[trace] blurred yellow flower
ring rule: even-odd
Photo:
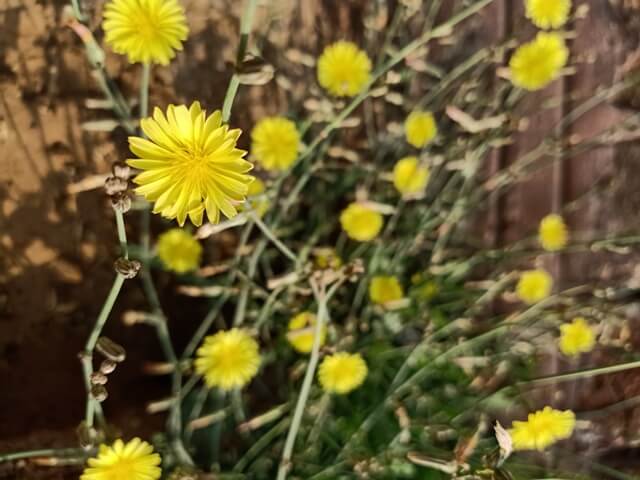
[[[542,410],[529,414],[527,421],[514,421],[510,433],[513,443],[514,450],[537,450],[542,451],[557,441],[565,439],[570,437],[575,427],[575,415],[571,410],[561,411],[553,409],[547,406]]]
[[[196,238],[184,229],[176,228],[167,231],[159,236],[157,244],[157,252],[160,259],[167,268],[177,273],[182,274],[198,268],[201,259],[202,251],[202,247]]]
[[[133,181],[138,185],[136,192],[155,204],[153,212],[170,219],[177,218],[179,225],[184,225],[187,215],[195,226],[201,226],[205,209],[210,223],[220,222],[220,212],[230,219],[237,214],[236,205],[244,201],[253,178],[247,173],[254,167],[243,158],[246,152],[235,147],[241,133],[239,129],[229,130],[228,125],[222,125],[220,110],[208,116],[197,101],[189,107],[169,105],[166,116],[159,108],[155,109],[153,118],[141,119],[141,128],[148,138],[129,137],[130,150],[141,159],[128,159],[128,165],[143,170]]]
[[[256,160],[265,170],[272,171],[280,171],[285,170],[291,166],[296,160],[298,153],[300,141],[300,137],[298,132],[294,123],[288,119],[283,117],[266,117],[259,121],[254,128],[251,134],[252,142],[251,151]]]
[[[553,283],[552,277],[546,271],[541,269],[540,269],[523,272],[516,287],[516,293],[521,300],[529,304],[533,304],[549,296],[550,295]]]
[[[336,270],[340,268],[343,263],[341,258],[337,253],[335,249],[328,247],[321,247],[313,250],[314,262],[316,268],[321,269],[331,269]]]
[[[560,250],[566,246],[568,239],[568,233],[566,225],[562,217],[555,214],[550,214],[543,218],[540,224],[538,233],[539,241],[545,251],[555,251]]]
[[[583,317],[576,317],[569,323],[560,326],[561,334],[559,343],[561,352],[565,355],[570,356],[576,356],[580,353],[585,353],[591,351],[595,344],[595,333]]]
[[[358,202],[354,202],[341,212],[340,221],[342,228],[347,234],[352,239],[363,242],[372,240],[378,235],[382,227],[383,223],[382,215],[378,212]]]
[[[544,29],[556,29],[562,27],[568,20],[571,8],[571,0],[525,0],[526,12],[526,16],[538,27]]]
[[[421,165],[417,157],[413,156],[409,156],[398,161],[394,167],[393,174],[393,180],[395,188],[403,195],[410,195],[419,193],[424,190],[428,182],[430,174],[429,169],[425,166]]]
[[[517,86],[527,90],[534,91],[543,88],[560,76],[561,71],[565,66],[569,57],[569,51],[563,38],[557,33],[539,32],[534,40],[520,46],[512,56],[509,64],[511,73],[512,82]]]
[[[260,217],[264,215],[268,209],[270,204],[268,199],[265,195],[266,188],[264,182],[256,176],[254,180],[249,186],[247,195],[247,199],[253,211]]]
[[[371,280],[369,287],[369,295],[372,302],[382,305],[402,299],[404,295],[402,287],[397,277],[393,276],[374,276]]]
[[[195,368],[197,373],[203,376],[209,388],[217,387],[223,390],[230,390],[243,387],[257,374],[260,364],[259,348],[257,342],[244,331],[235,328],[227,331],[221,331],[213,335],[206,337],[202,345],[196,352]]]
[[[130,63],[156,63],[166,66],[175,55],[175,50],[182,50],[182,42],[187,38],[188,32],[185,15],[182,7],[177,0],[111,0],[104,6],[104,20],[102,25],[105,33],[105,40],[117,54],[126,54]]]
[[[341,352],[325,357],[319,368],[318,374],[320,383],[323,389],[329,393],[344,394],[348,393],[362,385],[367,375],[368,371],[367,365],[360,354],[351,354],[344,352]]]
[[[406,138],[409,144],[417,148],[423,148],[433,140],[436,136],[438,131],[434,116],[431,112],[413,111],[407,118],[404,125]]]
[[[288,327],[287,339],[294,349],[300,353],[310,353],[313,346],[316,317],[312,312],[304,311],[294,316],[289,322]],[[320,340],[320,346],[324,345],[326,339],[327,329],[325,324],[321,327]]]
[[[153,447],[137,437],[125,444],[122,439],[117,439],[111,446],[101,445],[97,457],[88,459],[88,466],[80,476],[80,480],[158,480],[161,476],[161,459],[159,454],[153,452]]]
[[[370,79],[371,63],[366,53],[358,48],[354,43],[346,41],[339,41],[326,47],[318,61],[317,73],[319,84],[333,95],[351,97],[361,93]]]

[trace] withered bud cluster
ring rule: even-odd
[[[118,162],[113,166],[112,175],[107,178],[105,182],[105,191],[111,198],[112,207],[122,213],[125,213],[130,210],[132,202],[131,197],[128,191],[129,183],[129,178],[131,174],[131,168],[124,163]]]
[[[114,264],[114,268],[117,273],[123,276],[128,279],[135,278],[141,268],[141,263],[136,260],[132,260],[124,258],[118,258]]]
[[[118,364],[124,361],[126,357],[126,353],[124,348],[110,339],[104,336],[99,338],[96,346],[96,350],[105,357],[100,366],[99,370],[92,372],[90,376],[91,390],[91,395],[96,401],[101,402],[105,401],[108,396],[106,385],[108,381],[108,375],[113,372]]]

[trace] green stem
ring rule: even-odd
[[[12,453],[4,454],[0,454],[0,463],[24,459],[40,457],[52,457],[56,458],[67,457],[83,457],[86,455],[86,451],[80,448],[64,448],[60,449],[48,449],[32,450]]]
[[[140,104],[139,109],[140,115],[140,119],[148,118],[149,94],[149,90],[151,71],[151,63],[142,63],[142,72],[140,88]]]
[[[539,387],[558,382],[562,382],[580,379],[583,378],[589,378],[600,375],[614,373],[633,369],[640,368],[640,360],[631,362],[604,367],[585,369],[563,374],[547,376],[528,381],[516,383],[519,386],[526,386]]]
[[[288,258],[295,264],[298,260],[297,256],[281,241],[277,237],[273,231],[262,221],[258,215],[253,212],[252,211],[251,216],[253,220],[267,238]]]

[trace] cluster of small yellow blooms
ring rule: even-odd
[[[553,282],[551,275],[544,270],[540,269],[527,271],[522,273],[516,287],[516,292],[519,298],[526,303],[533,304],[547,298],[551,293]]]
[[[161,476],[161,459],[159,453],[154,453],[151,445],[136,437],[126,444],[120,438],[110,446],[104,444],[100,446],[97,457],[88,459],[88,466],[80,477],[81,480],[158,480]]]
[[[316,320],[316,316],[312,312],[304,311],[291,318],[288,325],[287,339],[294,349],[300,353],[307,354],[311,352],[313,345]],[[326,340],[327,330],[326,325],[323,325],[320,333],[320,346],[323,346]]]
[[[361,93],[369,81],[371,74],[371,62],[366,53],[358,48],[354,43],[346,41],[339,41],[325,48],[318,61],[317,72],[319,84],[331,94],[339,97],[343,96],[352,97]]]
[[[381,230],[383,225],[383,219],[381,214],[377,211],[361,203],[354,202],[341,212],[340,221],[342,228],[351,239],[362,242],[369,241],[377,237]]]
[[[568,237],[568,233],[566,225],[562,217],[555,214],[550,214],[543,218],[540,224],[538,233],[539,241],[544,250],[552,252],[563,249],[567,245]]]
[[[428,167],[421,165],[417,157],[411,156],[400,159],[394,167],[393,174],[393,182],[396,189],[403,195],[414,195],[420,193],[426,188],[429,178],[430,173]]]
[[[569,356],[574,356],[591,351],[595,344],[595,333],[584,317],[576,317],[569,323],[560,326],[561,336],[559,342],[560,349],[563,354]]]
[[[407,118],[404,125],[406,138],[407,142],[416,148],[423,148],[429,144],[436,136],[438,131],[435,119],[431,112],[413,111]]]
[[[402,299],[404,295],[402,287],[397,277],[393,276],[374,276],[371,280],[369,287],[369,294],[371,301],[379,305],[383,305]]]
[[[368,367],[361,355],[357,353],[351,354],[344,352],[341,352],[325,357],[320,366],[318,373],[319,381],[323,389],[328,393],[343,394],[347,394],[362,385],[368,373]]]
[[[510,433],[513,443],[514,450],[536,450],[541,451],[547,448],[557,441],[569,438],[572,434],[575,426],[575,416],[573,412],[569,410],[563,411],[555,410],[548,406],[541,410],[537,411],[528,415],[527,421],[514,421],[511,428]]]
[[[259,121],[252,131],[251,135],[252,143],[251,148],[252,154],[257,162],[266,170],[271,171],[283,171],[290,167],[296,160],[300,144],[300,137],[295,125],[292,121],[283,117],[268,117]]]
[[[202,253],[202,247],[198,241],[188,231],[178,228],[174,228],[165,232],[158,237],[157,246],[157,252],[160,259],[167,268],[179,274],[183,274],[196,269],[200,264]]]

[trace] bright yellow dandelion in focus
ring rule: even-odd
[[[529,304],[533,304],[548,297],[551,292],[553,281],[549,273],[541,269],[534,270],[523,272],[518,282],[516,289],[516,293],[521,300]]]
[[[428,182],[430,174],[429,169],[425,166],[421,165],[417,157],[413,156],[409,156],[398,161],[394,167],[393,174],[393,182],[396,189],[403,195],[413,195],[419,193],[424,190]]]
[[[517,86],[527,90],[534,91],[543,88],[560,76],[561,70],[565,67],[569,57],[569,51],[563,38],[556,33],[539,32],[534,40],[520,46],[512,56],[509,64],[512,82]]]
[[[568,20],[571,8],[571,0],[525,0],[526,11],[526,15],[538,28],[545,29],[556,29],[562,27]]]
[[[369,294],[371,301],[377,304],[384,305],[388,303],[402,299],[404,295],[402,287],[397,277],[393,276],[374,276],[371,280],[369,287]]]
[[[161,477],[161,458],[159,454],[153,452],[153,447],[137,437],[125,444],[121,439],[116,440],[111,446],[101,445],[97,457],[88,459],[88,466],[80,477],[80,480],[156,480]]]
[[[141,119],[141,128],[148,138],[129,137],[130,150],[140,159],[129,159],[127,164],[144,171],[135,177],[134,181],[138,186],[136,192],[155,204],[153,211],[169,219],[177,218],[181,227],[188,216],[194,225],[201,226],[205,209],[210,223],[220,222],[220,212],[230,219],[237,214],[236,205],[244,201],[253,178],[247,173],[254,167],[243,158],[247,152],[236,148],[236,143],[241,133],[239,129],[229,130],[228,125],[222,124],[220,110],[208,116],[197,101],[189,107],[169,105],[166,115],[156,107],[152,118]]]
[[[566,246],[568,239],[568,233],[566,225],[562,217],[555,214],[550,214],[543,218],[540,224],[538,235],[539,241],[545,251],[555,251],[560,250]]]
[[[156,63],[166,66],[175,55],[175,50],[182,50],[182,42],[187,38],[188,32],[185,15],[182,7],[177,0],[111,0],[104,6],[104,17],[103,26],[106,41],[116,53],[127,55],[129,63]]]
[[[571,323],[560,325],[561,335],[559,342],[560,349],[563,354],[569,356],[576,356],[581,353],[585,353],[591,351],[595,344],[595,333],[583,317],[575,317]]]
[[[341,212],[340,221],[342,227],[349,237],[357,241],[365,242],[373,239],[379,234],[383,224],[382,214],[358,202],[354,202]]]
[[[431,112],[413,111],[407,118],[404,125],[406,138],[409,144],[417,148],[422,148],[429,144],[436,136],[438,132],[437,125],[434,117]]]
[[[541,410],[529,414],[527,421],[514,421],[510,433],[513,443],[514,450],[535,450],[542,451],[557,441],[569,438],[573,432],[575,425],[575,415],[571,410],[561,411],[553,409],[548,406]]]
[[[369,81],[371,72],[371,62],[366,53],[358,48],[354,43],[346,41],[339,41],[325,48],[318,62],[317,72],[319,84],[333,95],[352,97],[362,92]]]
[[[177,273],[182,274],[193,270],[199,267],[202,254],[202,247],[196,238],[188,232],[179,228],[175,228],[167,231],[159,236],[157,244],[157,252],[160,259],[167,268]]]
[[[259,121],[254,128],[251,134],[252,142],[251,151],[256,160],[265,170],[272,171],[283,171],[290,167],[295,161],[297,157],[300,143],[300,137],[295,125],[292,121],[283,117],[268,117]]]
[[[195,368],[197,373],[203,376],[208,387],[212,388],[217,387],[223,390],[230,390],[243,387],[257,374],[260,364],[259,348],[257,342],[244,331],[236,328],[226,331],[222,331],[210,336],[206,337],[202,345],[196,352]]]
[[[287,339],[296,351],[306,354],[311,352],[313,346],[316,320],[316,316],[312,312],[305,311],[294,316],[289,322],[288,327]],[[320,334],[320,346],[324,345],[326,340],[327,328],[323,324]]]
[[[367,365],[360,354],[351,354],[344,352],[341,352],[325,357],[319,368],[318,376],[321,386],[327,393],[346,394],[362,385],[367,375],[368,371]]]

